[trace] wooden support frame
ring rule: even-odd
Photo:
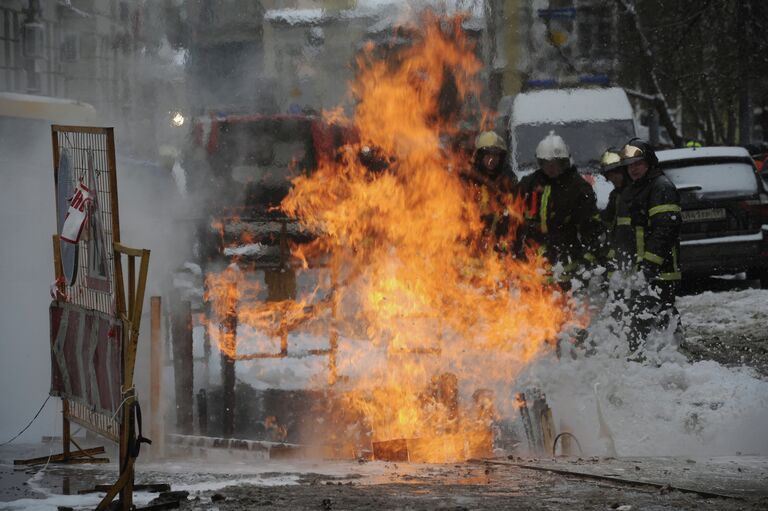
[[[71,422],[75,422],[119,444],[120,460],[120,475],[117,483],[113,485],[97,509],[106,509],[117,494],[121,496],[120,509],[132,510],[133,470],[138,441],[134,427],[137,403],[134,386],[134,372],[148,271],[150,250],[131,248],[121,244],[117,185],[114,129],[106,127],[72,126],[51,125],[51,132],[54,182],[58,191],[60,176],[59,162],[63,152],[71,153],[71,172],[65,174],[70,183],[87,179],[93,195],[93,207],[89,212],[97,226],[95,231],[103,242],[102,246],[78,245],[79,254],[102,248],[106,254],[104,262],[111,265],[106,274],[87,265],[80,268],[87,274],[81,279],[82,272],[69,283],[64,281],[60,239],[57,234],[53,236],[53,254],[57,297],[87,311],[97,311],[110,317],[121,326],[122,348],[121,401],[114,415],[89,410],[86,402],[63,399],[63,451],[61,458],[63,462],[76,462],[86,456],[94,459],[71,438]],[[89,255],[85,258],[88,264],[96,264],[100,259],[87,260]],[[80,450],[72,453],[70,443]],[[127,276],[122,270],[126,258]]]
[[[14,465],[25,465],[29,466],[50,463],[106,463],[110,461],[106,458],[94,458],[94,455],[104,454],[105,450],[104,447],[95,447],[97,448],[81,449],[72,453],[63,453],[50,456],[45,456],[28,459],[14,460]]]
[[[135,391],[133,383],[135,364],[148,270],[150,251],[146,249],[133,249],[116,242],[113,244],[117,294],[118,313],[126,326],[123,330],[123,361],[124,373],[122,413],[122,421],[120,430],[119,457],[120,476],[118,480],[107,493],[98,506],[97,511],[106,509],[115,497],[120,494],[121,509],[127,511],[133,508],[133,492],[135,456],[131,449],[137,440],[134,428],[135,420]],[[123,256],[127,257],[129,269],[128,282],[125,282],[122,267]],[[139,258],[139,273],[135,275],[136,259]],[[126,286],[128,291],[126,298]]]

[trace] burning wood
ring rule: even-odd
[[[537,389],[533,389],[529,392],[530,406],[525,394],[521,393],[516,395],[516,401],[519,408],[529,446],[530,452],[538,456],[547,456],[552,452],[555,436],[555,430],[552,412],[547,403],[544,395]]]
[[[445,435],[428,438],[398,439],[373,442],[373,457],[377,460],[399,462],[418,462],[444,463],[455,462],[475,458],[485,458],[492,455],[492,435],[490,431],[476,431],[471,435],[457,434]]]

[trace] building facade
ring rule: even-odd
[[[95,107],[101,123],[118,127],[124,151],[144,157],[154,157],[157,152],[157,140],[163,138],[164,125],[175,104],[184,102],[180,99],[181,63],[174,62],[176,56],[164,39],[165,30],[162,23],[165,3],[139,0],[0,0],[0,91],[66,98],[87,102]]]

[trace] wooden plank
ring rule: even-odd
[[[120,432],[120,448],[119,467],[123,468],[118,480],[99,505],[99,509],[106,501],[107,505],[114,498],[114,494],[108,501],[107,499],[113,492],[120,494],[121,509],[124,511],[130,511],[133,505],[134,464],[136,459],[131,456],[129,449],[129,441],[134,435],[134,427],[135,419],[133,410],[133,403],[135,399],[135,389],[131,388],[125,393],[126,397],[123,402],[122,422]],[[128,357],[128,350],[124,349],[124,358]]]
[[[63,278],[63,269],[61,256],[61,252],[60,239],[58,234],[55,234],[52,236],[53,246],[54,264],[55,276],[57,283],[57,287],[60,293],[63,295],[65,290],[65,286],[63,282],[59,284],[58,280]]]
[[[107,134],[112,128],[85,126],[54,125],[51,126],[52,133],[65,132],[72,132],[90,134]]]
[[[153,454],[157,455],[162,452],[160,426],[161,428],[160,405],[162,370],[162,350],[161,327],[162,313],[161,297],[157,296],[153,296],[150,300],[151,309],[150,322],[150,438],[153,440],[152,449]]]
[[[138,337],[138,332],[142,315],[144,298],[146,289],[146,284],[148,276],[148,267],[150,256],[150,250],[146,249],[142,249],[138,279],[135,295],[135,301],[132,320],[135,324],[136,336],[135,342]]]
[[[52,150],[53,159],[54,177],[54,191],[58,190],[58,169],[60,153],[60,148],[59,144],[58,135],[53,126],[51,132]],[[57,204],[57,199],[55,199],[54,204]]]
[[[133,476],[133,467],[135,460],[133,457],[126,460],[125,469],[121,474],[118,480],[110,489],[96,508],[96,511],[105,511],[114,499],[117,494],[121,493],[121,496],[125,497],[121,491],[127,486],[129,478],[132,484]],[[127,503],[126,500],[122,500],[122,509],[129,511],[132,505],[132,494],[129,493]]]
[[[124,384],[127,389],[133,386],[133,381],[136,356],[143,306],[148,270],[150,251],[146,249],[142,249],[142,254],[140,264],[137,287],[134,297],[135,302],[132,309],[128,312],[130,320],[130,334],[127,339],[128,345],[123,347],[126,354],[125,363],[125,377]]]
[[[50,462],[56,463],[66,461],[65,454],[62,453],[50,456],[44,456],[35,458],[14,460],[14,465],[33,465],[44,464]],[[67,457],[73,459],[84,458],[86,457],[105,453],[105,448],[102,446],[69,453]]]
[[[533,425],[531,419],[525,394],[521,392],[516,394],[515,401],[519,407],[519,409],[529,447],[532,452],[536,452],[537,445],[533,430]]]
[[[134,485],[134,491],[143,491],[155,493],[166,492],[171,490],[170,484],[164,483],[152,483],[148,484],[138,484]],[[102,484],[94,485],[94,488],[88,489],[82,489],[77,492],[80,495],[92,493],[105,492],[109,491],[112,487],[112,485]]]
[[[69,404],[68,400],[62,398],[62,404],[63,408],[62,415],[62,441],[63,451],[62,455],[66,461],[70,458],[70,445],[71,439],[70,422],[68,418],[68,414]]]
[[[542,436],[543,446],[546,454],[554,448],[554,440],[556,433],[551,409],[548,406],[542,411],[540,421],[542,432]]]
[[[108,429],[100,427],[100,425],[92,423],[85,418],[79,416],[70,408],[67,415],[68,419],[72,422],[101,435],[110,440],[115,442],[119,442],[119,434]]]
[[[122,255],[118,249],[119,243],[113,243],[114,256],[113,260],[115,276],[115,285],[117,313],[119,318],[123,319],[127,317],[127,313],[124,278],[122,268]]]
[[[402,462],[409,461],[408,444],[406,439],[393,439],[395,440],[376,441],[372,443],[374,459],[385,461]]]
[[[174,293],[174,299],[171,322],[176,412],[176,427],[179,433],[189,435],[193,434],[193,418],[194,414],[193,405],[194,383],[193,342],[191,318],[191,303],[187,301],[178,301],[178,294]]]
[[[135,305],[136,281],[136,272],[135,257],[128,255],[128,280],[127,284],[128,294],[127,308],[128,312],[133,311]],[[135,319],[132,315],[130,320],[134,321]]]
[[[128,256],[135,257],[142,257],[144,249],[139,249],[128,247],[116,241],[113,245],[115,251]]]
[[[109,169],[110,187],[110,194],[112,226],[112,241],[118,243],[121,241],[120,234],[119,211],[118,200],[118,191],[116,171],[116,157],[114,136],[114,132],[113,128],[104,128],[105,131],[101,131],[106,135],[107,151],[107,157]]]

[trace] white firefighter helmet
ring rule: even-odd
[[[536,159],[541,160],[570,159],[570,152],[562,137],[556,134],[553,130],[543,139],[539,143],[536,150]]]

